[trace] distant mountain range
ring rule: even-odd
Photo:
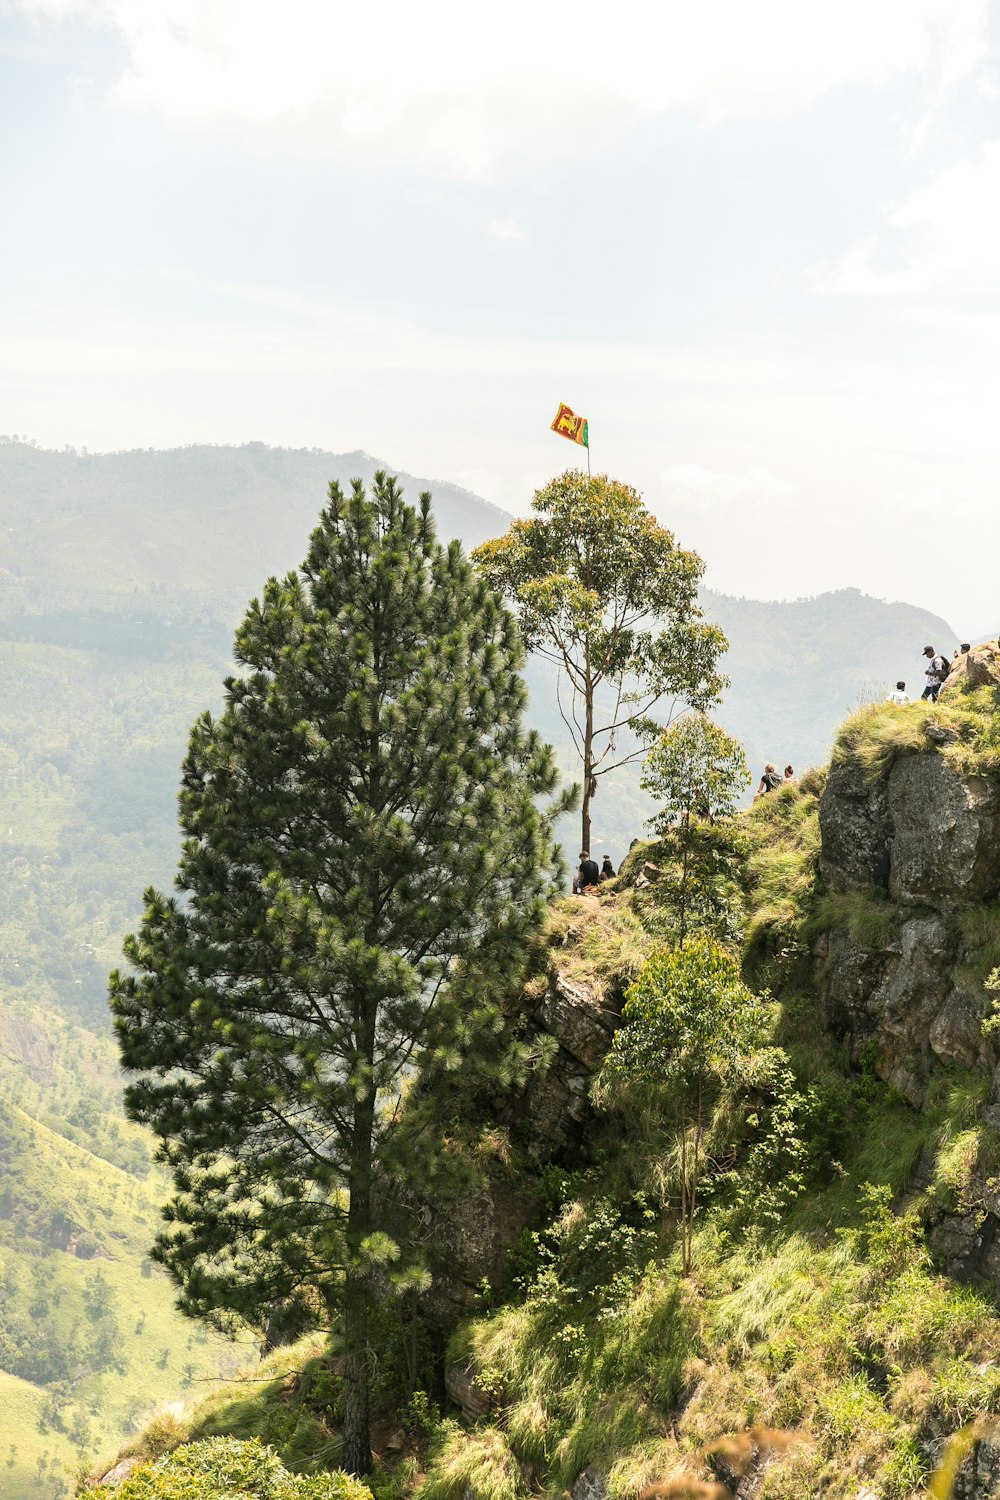
[[[260,443],[97,454],[45,451],[27,443],[0,443],[0,640],[74,649],[107,670],[115,659],[175,666],[191,656],[224,662],[233,626],[268,576],[285,572],[300,562],[331,479],[369,481],[381,462],[361,451],[344,454],[272,448]],[[726,666],[732,681],[720,718],[744,743],[755,772],[767,759],[802,767],[823,759],[837,724],[863,697],[884,695],[899,677],[922,688],[922,646],[928,641],[950,652],[954,634],[943,620],[912,605],[879,601],[848,589],[792,602],[762,602],[703,592],[703,604],[731,640]],[[467,549],[506,529],[512,517],[467,490],[397,471],[409,496],[430,489],[440,535],[459,537]],[[651,811],[634,774],[604,784],[595,809],[595,837],[602,845],[627,843]],[[528,667],[533,720],[560,752],[568,773],[574,764],[566,730],[555,707],[553,672],[538,660]],[[172,743],[159,732],[153,747],[137,721],[134,729],[169,778],[166,787],[140,769],[134,792],[161,808],[174,796],[170,768],[181,756],[183,733]],[[136,780],[120,761],[94,772],[112,803],[120,800],[119,777]]]
[[[177,854],[175,796],[188,727],[200,710],[219,706],[233,627],[266,578],[299,564],[331,479],[370,478],[380,463],[366,454],[274,449],[261,444],[96,455],[46,451],[10,441],[0,444],[0,759],[5,794],[0,832],[0,1089],[0,1271],[18,1291],[0,1305],[0,1434],[18,1450],[1,1483],[9,1499],[62,1493],[45,1453],[67,1465],[74,1449],[88,1454],[128,1412],[177,1384],[177,1368],[203,1369],[213,1350],[201,1343],[177,1355],[169,1289],[141,1261],[157,1179],[149,1175],[140,1137],[119,1116],[103,987],[148,884],[169,885]],[[924,643],[951,652],[954,636],[944,621],[911,605],[885,603],[845,590],[791,603],[764,603],[705,592],[702,602],[731,640],[726,668],[733,680],[720,717],[744,742],[756,773],[767,759],[800,768],[823,759],[837,723],[864,697],[883,696],[899,676],[920,692]],[[512,517],[463,489],[400,474],[409,496],[431,489],[439,533],[471,546],[506,529]],[[594,807],[595,843],[618,859],[651,811],[633,775],[603,787]],[[528,669],[532,719],[573,774],[573,753],[555,705],[551,668],[537,660]],[[125,1306],[156,1333],[156,1348],[134,1335],[126,1358],[114,1344]],[[25,1350],[28,1303],[38,1344],[67,1355],[35,1368]],[[108,1202],[120,1196],[133,1213],[127,1235],[116,1236]],[[79,1190],[67,1198],[66,1173],[73,1171]],[[572,854],[576,823],[563,827]]]

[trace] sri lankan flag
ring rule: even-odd
[[[560,404],[556,417],[551,426],[551,430],[589,449],[589,425],[586,419],[575,414],[570,407],[564,404]]]

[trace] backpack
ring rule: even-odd
[[[778,789],[783,783],[783,778],[776,772],[764,773],[763,779],[765,786],[769,791]]]

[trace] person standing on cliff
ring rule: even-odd
[[[936,702],[942,684],[949,671],[949,664],[944,657],[936,653],[933,646],[926,646],[922,654],[929,660],[925,673],[926,683],[925,688],[921,696],[922,700],[930,699],[932,702]]]

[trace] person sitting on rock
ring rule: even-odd
[[[597,887],[600,882],[600,872],[595,860],[591,859],[589,851],[582,851],[580,855],[580,863],[575,883],[575,894],[582,894],[590,887]]]
[[[601,882],[615,878],[616,873],[609,855],[606,852],[603,858],[600,874],[600,878]]]
[[[771,791],[778,789],[782,784],[782,778],[776,771],[774,765],[768,763],[765,767],[760,784],[755,794],[754,800]]]
[[[899,706],[909,703],[911,700],[905,689],[906,686],[905,681],[899,680],[896,684],[895,690],[888,695],[886,701]]]
[[[923,655],[929,660],[925,673],[926,684],[920,699],[925,700],[929,699],[936,703],[941,686],[949,671],[949,664],[944,657],[936,653],[934,646],[926,646],[923,651]]]

